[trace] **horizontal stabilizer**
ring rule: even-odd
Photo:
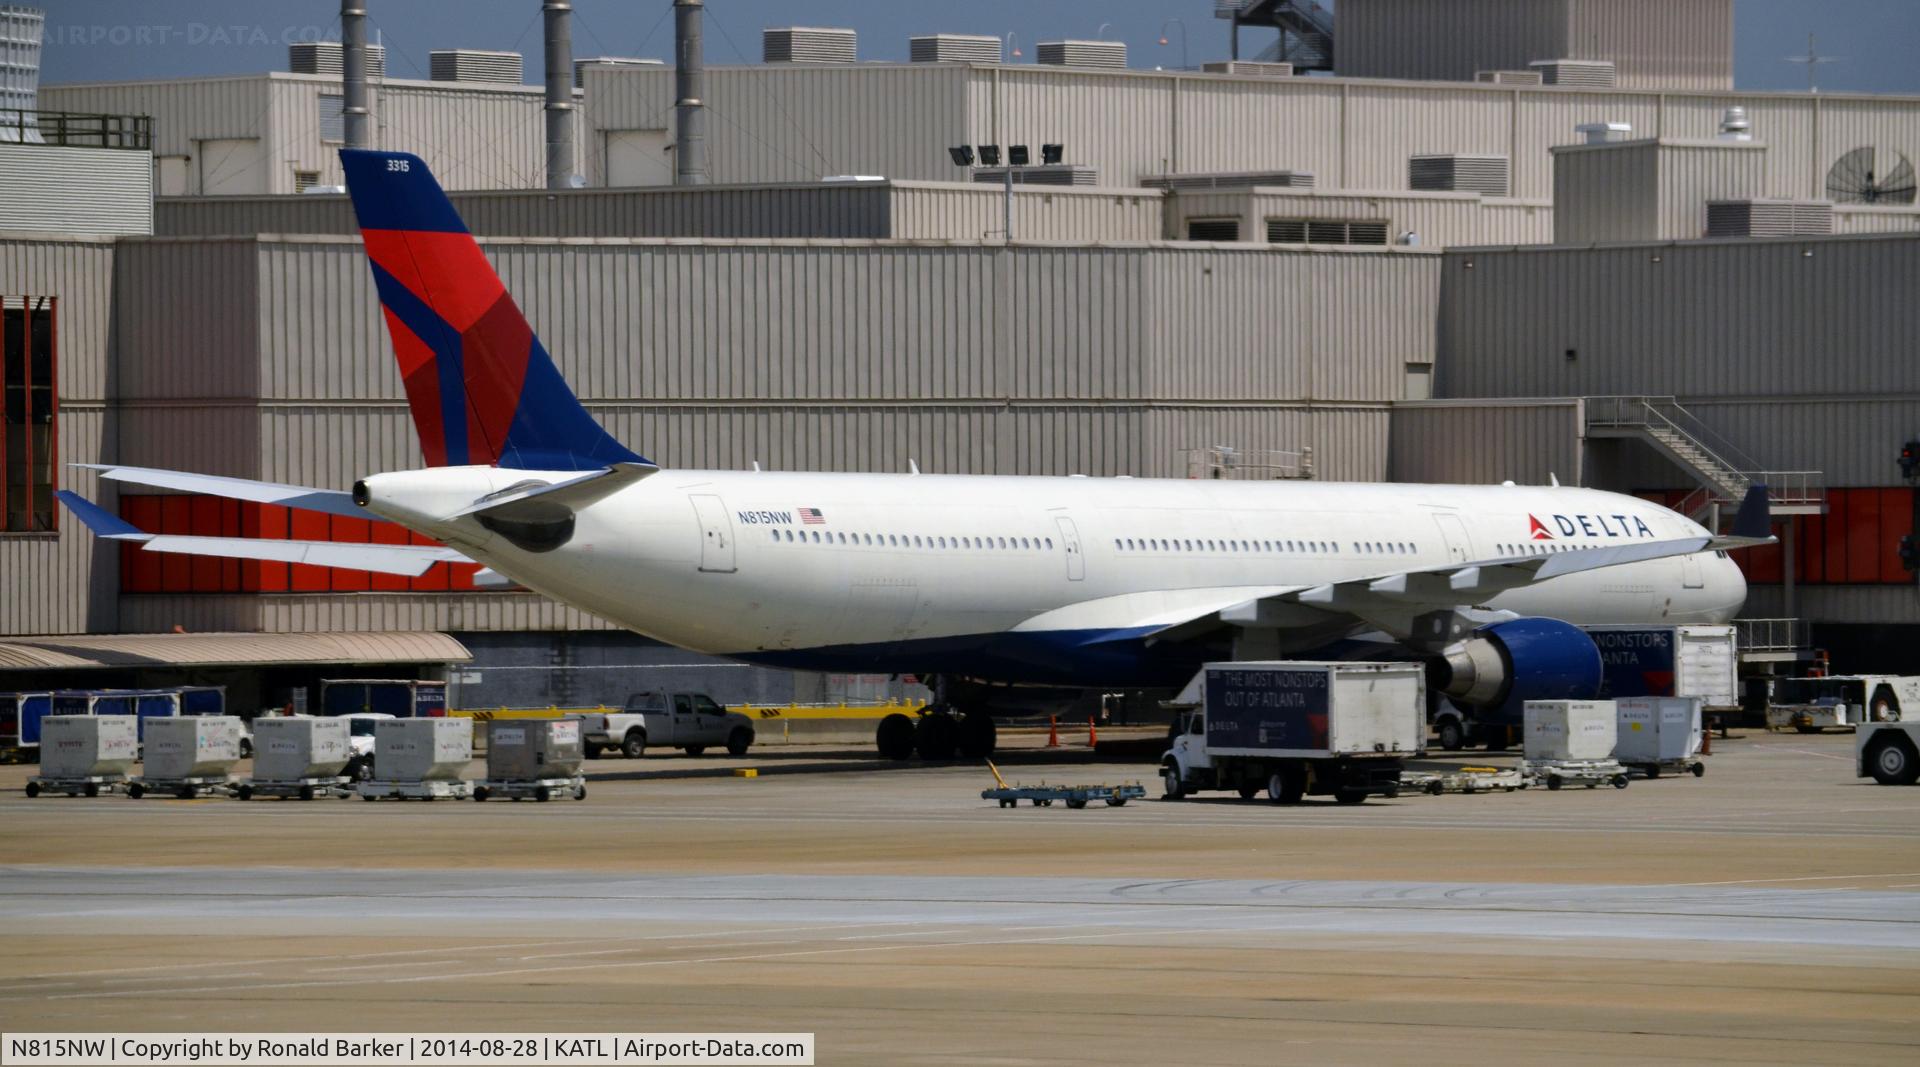
[[[161,488],[327,513],[365,520],[381,521],[354,503],[349,493],[294,485],[164,470],[101,464],[72,464],[77,467],[99,471],[102,478],[156,488]]]
[[[69,490],[57,490],[55,495],[82,523],[98,537],[105,539],[132,541],[145,541],[153,536],[142,531],[117,516],[113,515],[93,502]]]
[[[477,514],[510,511],[516,505],[533,500],[577,510],[601,499],[615,491],[658,472],[659,468],[653,464],[621,462],[604,469],[592,471],[551,483],[513,488],[487,496],[470,506],[445,517],[449,520]]]

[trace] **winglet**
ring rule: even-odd
[[[127,541],[150,541],[155,535],[144,532],[76,493],[68,490],[59,490],[54,494],[79,520],[100,538]]]
[[[1731,529],[1731,535],[1740,538],[1768,539],[1772,537],[1771,525],[1769,488],[1762,484],[1753,484],[1749,489],[1738,510]]]

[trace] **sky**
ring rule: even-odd
[[[1013,35],[1030,63],[1038,40],[1103,37],[1127,42],[1133,67],[1181,66],[1184,28],[1187,64],[1227,58],[1227,22],[1213,18],[1213,0],[1109,0],[1097,5],[1051,0],[707,0],[706,60],[712,65],[759,61],[761,28],[794,25],[845,26],[860,31],[860,59],[905,61],[908,36],[929,31]],[[285,68],[288,42],[338,38],[338,0],[38,0],[48,16],[42,80],[49,83],[251,73]],[[1817,53],[1834,58],[1817,66],[1822,90],[1920,94],[1920,3],[1915,0],[1736,0],[1736,89],[1804,90],[1808,69],[1785,58],[1806,53],[1809,32],[1817,34]],[[375,28],[389,51],[388,76],[425,78],[429,49],[452,47],[515,50],[525,54],[527,81],[542,79],[539,0],[364,0]],[[670,0],[575,0],[575,57],[614,55],[665,58],[671,50]]]

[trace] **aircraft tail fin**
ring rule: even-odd
[[[348,149],[341,152],[348,187],[399,364],[414,422],[429,466],[492,465],[516,469],[593,470],[619,463],[649,463],[609,435],[580,404],[422,159],[406,153]]]

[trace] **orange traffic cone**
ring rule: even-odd
[[[1089,748],[1097,748],[1097,733],[1096,720],[1094,716],[1088,715],[1089,739]]]
[[[1046,747],[1051,748],[1056,748],[1060,747],[1060,743],[1057,726],[1057,716],[1050,716],[1050,720],[1049,735]]]

